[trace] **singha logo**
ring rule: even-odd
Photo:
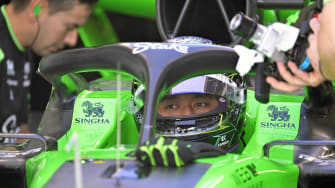
[[[82,107],[84,107],[83,112],[86,114],[85,117],[90,117],[92,114],[92,117],[103,117],[104,113],[103,107],[104,105],[99,102],[95,103],[92,104],[92,103],[88,101],[84,101],[86,102],[83,102]]]
[[[268,113],[268,116],[271,117],[271,121],[288,121],[290,119],[290,115],[288,113],[289,109],[287,107],[283,106],[284,107],[279,107],[279,111],[278,108],[276,106],[272,105],[270,105],[269,107],[268,105],[267,111],[272,111],[272,113]]]
[[[133,44],[132,44],[134,48],[132,52],[134,54],[138,54],[145,51],[150,50],[174,50],[180,53],[186,54],[187,52],[188,54],[188,49],[189,47],[184,45],[172,43],[163,44],[161,43],[135,43]]]

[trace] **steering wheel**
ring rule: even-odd
[[[206,38],[213,41],[214,43],[231,46],[236,43],[240,42],[241,38],[234,35],[229,29],[229,22],[236,13],[241,12],[250,17],[256,17],[256,0],[237,0],[233,1],[215,0],[200,1],[194,0],[156,0],[156,13],[158,30],[163,40],[171,39],[180,36],[198,36]]]

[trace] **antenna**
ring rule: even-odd
[[[83,188],[82,177],[82,170],[80,161],[81,159],[80,152],[80,148],[78,142],[78,137],[79,137],[77,133],[74,133],[67,144],[66,143],[65,149],[68,153],[74,146],[75,153],[74,151],[74,166],[75,180],[76,188]]]
[[[116,149],[116,170],[114,174],[114,175],[118,173],[120,170],[120,153],[121,135],[121,119],[120,121],[121,115],[121,73],[120,75],[121,66],[120,62],[117,62],[117,124]],[[117,175],[116,177],[116,185],[119,186],[120,184],[120,179]]]

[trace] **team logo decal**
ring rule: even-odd
[[[288,113],[289,109],[287,107],[283,106],[284,107],[279,107],[279,108],[273,105],[269,105],[271,106],[268,106],[267,111],[269,111],[272,113],[268,113],[268,116],[271,117],[271,121],[289,121],[290,117],[290,115]]]
[[[131,45],[134,47],[134,48],[132,52],[133,54],[137,54],[148,50],[174,50],[180,53],[188,53],[188,46],[186,46],[179,44],[171,44],[153,43],[135,43]]]
[[[92,102],[86,101],[84,103],[83,101],[82,107],[84,107],[83,110],[84,113],[86,114],[85,117],[91,117],[89,116],[96,117],[103,117],[104,113],[103,107],[105,106],[99,102],[97,103],[92,103],[94,104],[90,103]]]
[[[25,62],[24,67],[24,79],[23,86],[25,87],[29,87],[30,85],[30,78],[29,74],[31,73],[31,63],[29,62]]]
[[[104,118],[105,111],[104,110],[104,105],[100,102],[92,103],[89,101],[85,101],[81,104],[83,115],[84,113],[84,117],[80,118],[79,117],[74,119],[74,123],[77,124],[87,125],[106,124],[110,124],[110,120],[108,118]]]
[[[12,60],[8,59],[6,62],[7,66],[7,74],[10,76],[15,76],[16,73],[14,67],[14,62]]]
[[[15,114],[12,114],[4,121],[1,127],[2,134],[3,133],[18,133],[20,129],[17,124],[17,118]],[[15,143],[16,138],[2,138],[0,141],[2,141],[6,143]]]
[[[31,63],[29,62],[25,62],[24,67],[24,73],[25,75],[30,74],[31,70]]]
[[[271,105],[267,107],[266,111],[268,112],[267,114],[270,119],[268,120],[270,121],[265,121],[261,122],[261,127],[270,128],[287,128],[296,129],[296,127],[294,123],[289,122],[290,118],[289,110],[290,109],[285,106],[278,107],[274,105]]]

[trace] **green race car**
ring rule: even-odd
[[[327,82],[315,88],[307,88],[305,96],[271,93],[269,103],[260,103],[255,98],[255,91],[250,86],[233,93],[235,97],[241,97],[239,104],[219,117],[226,119],[234,119],[230,113],[234,110],[238,124],[219,124],[234,127],[234,136],[226,143],[239,143],[233,151],[229,151],[230,145],[219,155],[208,157],[194,157],[191,163],[168,167],[171,162],[160,164],[154,162],[148,165],[135,156],[139,150],[157,135],[165,137],[161,129],[164,125],[158,125],[157,110],[160,99],[178,83],[200,75],[227,73],[228,75],[236,74],[235,68],[239,57],[233,48],[215,44],[162,42],[163,43],[122,43],[63,51],[43,58],[40,63],[39,71],[44,78],[52,84],[53,90],[39,127],[38,134],[13,135],[1,135],[16,138],[29,138],[29,141],[19,145],[3,144],[1,153],[0,169],[7,187],[143,187],[276,187],[331,187],[335,170],[333,156],[334,134],[332,130],[334,103],[333,85]],[[206,129],[195,133],[201,135],[206,134],[214,138],[216,147],[225,146],[225,137],[216,135]],[[91,79],[86,78],[86,73],[99,73],[105,71],[104,76]],[[135,86],[144,87],[144,94],[137,101]],[[175,162],[180,159],[178,155],[174,155]],[[173,124],[179,127],[186,124]],[[178,147],[175,152],[180,152]]]

